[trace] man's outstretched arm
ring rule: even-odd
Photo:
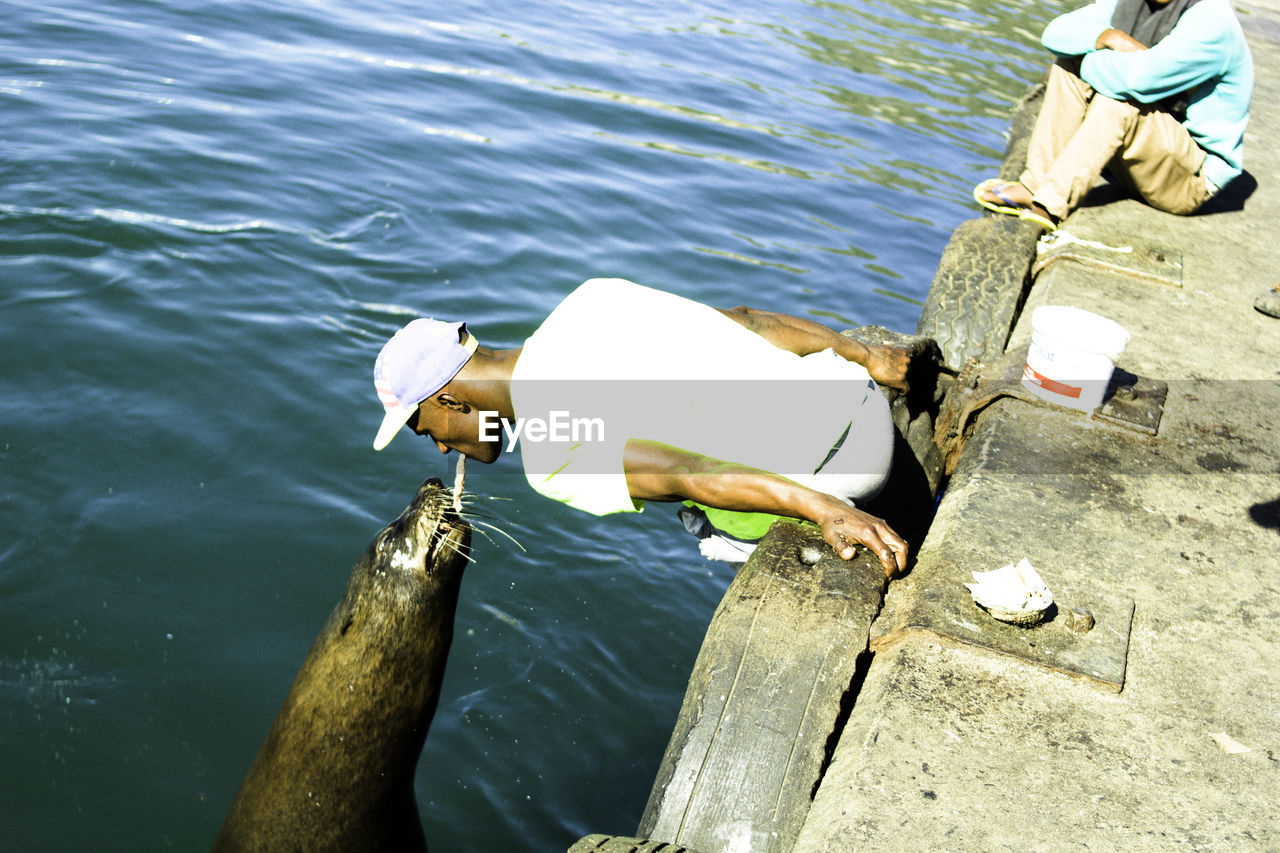
[[[716,309],[726,316],[765,338],[779,348],[802,356],[829,348],[844,358],[862,365],[877,383],[907,392],[908,353],[901,348],[863,344],[814,321],[790,315],[738,306],[730,309]]]
[[[862,543],[878,556],[888,576],[893,577],[905,567],[908,545],[886,522],[830,495],[804,487],[786,478],[762,470],[693,453],[656,442],[632,439],[627,442],[624,453],[624,469],[631,496],[636,499],[663,501],[689,500],[726,510],[764,512],[812,521],[819,526],[825,539],[842,559],[853,559],[855,543]]]

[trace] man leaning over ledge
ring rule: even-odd
[[[876,383],[905,390],[908,358],[904,349],[861,344],[811,320],[741,307],[722,310],[620,279],[591,279],[569,294],[520,348],[496,350],[480,346],[464,324],[425,318],[408,323],[383,346],[375,365],[375,385],[385,416],[373,446],[381,450],[403,426],[432,439],[443,453],[455,450],[481,462],[494,462],[528,426],[519,444],[524,475],[534,491],[594,515],[640,511],[646,501],[684,501],[681,517],[709,558],[744,561],[776,516],[812,521],[843,560],[853,558],[857,542],[874,552],[890,577],[905,567],[908,545],[886,522],[854,506],[878,493],[888,479],[894,436],[888,405]]]

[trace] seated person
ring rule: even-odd
[[[905,390],[908,356],[901,348],[863,345],[810,320],[740,307],[725,311],[619,279],[591,279],[567,296],[519,349],[494,350],[479,346],[464,324],[419,318],[403,328],[384,345],[375,365],[375,387],[386,414],[373,446],[381,450],[403,426],[433,439],[442,453],[453,450],[487,463],[518,443],[525,477],[534,491],[594,514],[640,511],[646,501],[685,501],[685,524],[705,539],[720,539],[702,551],[741,562],[776,515],[812,521],[841,558],[851,559],[859,542],[875,553],[890,577],[906,566],[907,544],[885,521],[856,508],[851,501],[873,496],[888,479],[894,436],[888,407],[876,381]]]
[[[1044,100],[1029,143],[1026,167],[1018,183],[988,180],[975,187],[974,198],[986,208],[1033,221],[1050,231],[1076,207],[1105,169],[1155,208],[1175,214],[1192,214],[1242,171],[1242,150],[1253,86],[1253,62],[1229,0],[1098,0],[1093,4],[1053,19],[1044,30],[1041,43],[1060,58],[1049,70]]]

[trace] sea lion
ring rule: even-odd
[[[413,789],[415,768],[438,701],[472,528],[456,514],[451,493],[434,477],[423,484],[405,511],[375,537],[351,575],[345,594],[313,644],[267,736],[240,787],[213,847],[214,851],[341,851],[426,850],[426,844]]]

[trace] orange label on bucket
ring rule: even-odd
[[[1054,380],[1039,373],[1028,364],[1025,368],[1023,378],[1036,384],[1048,391],[1077,400],[1081,395],[1083,388],[1079,386],[1073,386]]]

